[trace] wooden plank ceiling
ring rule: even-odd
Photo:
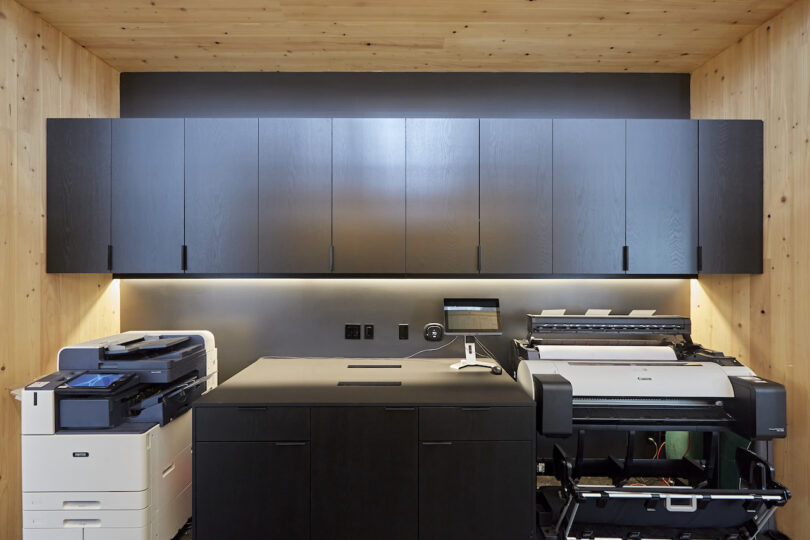
[[[791,4],[792,0],[399,0],[18,0],[23,4],[120,71],[552,71],[575,72],[690,72]]]

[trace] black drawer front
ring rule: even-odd
[[[420,407],[419,429],[421,441],[510,440],[533,440],[535,436],[535,408],[530,406],[523,407]]]
[[[195,421],[194,441],[306,441],[310,438],[309,411],[307,407],[228,406],[229,407],[198,407],[194,409]]]

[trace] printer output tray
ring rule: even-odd
[[[694,488],[687,486],[641,486],[585,485],[577,483],[571,475],[571,462],[558,447],[555,451],[555,470],[562,486],[548,486],[538,490],[538,525],[546,540],[573,539],[625,538],[638,539],[754,539],[777,508],[784,505],[790,497],[790,491],[773,479],[773,471],[769,464],[748,450],[738,449],[736,459],[743,480],[741,489]]]

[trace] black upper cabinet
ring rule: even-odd
[[[543,274],[552,272],[552,121],[540,119],[480,119],[480,224],[481,272],[491,274]]]
[[[407,119],[407,246],[406,257],[407,273],[448,274],[467,274],[478,272],[479,139],[479,119]]]
[[[761,273],[763,262],[763,122],[740,120],[686,120],[310,118],[197,118],[193,119],[49,119],[47,125],[47,272],[144,274],[217,274],[478,275],[688,275],[697,273]]]
[[[418,459],[418,411],[414,408],[354,407],[312,407],[311,412],[312,470],[312,540],[375,540],[383,538],[408,540],[417,538],[419,518],[418,507],[419,484]]]
[[[326,273],[330,272],[331,213],[331,119],[287,118],[259,119],[259,273]]]
[[[333,218],[334,273],[374,274],[401,273],[405,272],[405,119],[341,119],[335,118],[333,122]]]
[[[112,123],[112,207],[111,232],[113,249],[112,258],[112,271],[118,273],[182,273],[182,246],[184,242],[184,119],[114,119]]]
[[[553,271],[558,274],[615,274],[623,272],[623,247],[625,239],[625,120],[575,120],[553,120]]]
[[[763,269],[762,233],[763,221],[763,122],[756,120],[699,120],[699,243],[701,247],[702,261],[699,270],[704,273],[761,273]]]
[[[626,228],[628,251],[628,272],[632,274],[697,274],[698,183],[697,178],[697,122],[688,120],[627,120],[627,168],[626,183],[627,195]]]
[[[110,179],[111,119],[47,119],[47,271],[67,273],[101,273],[110,271],[108,257],[108,247],[110,243]]]
[[[195,118],[185,120],[185,233],[187,248],[187,272],[192,273],[256,273],[258,269],[258,118]]]

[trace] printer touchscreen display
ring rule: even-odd
[[[74,388],[107,388],[114,384],[117,381],[124,377],[124,374],[117,374],[113,373],[103,374],[93,374],[85,373],[67,382],[67,386]]]

